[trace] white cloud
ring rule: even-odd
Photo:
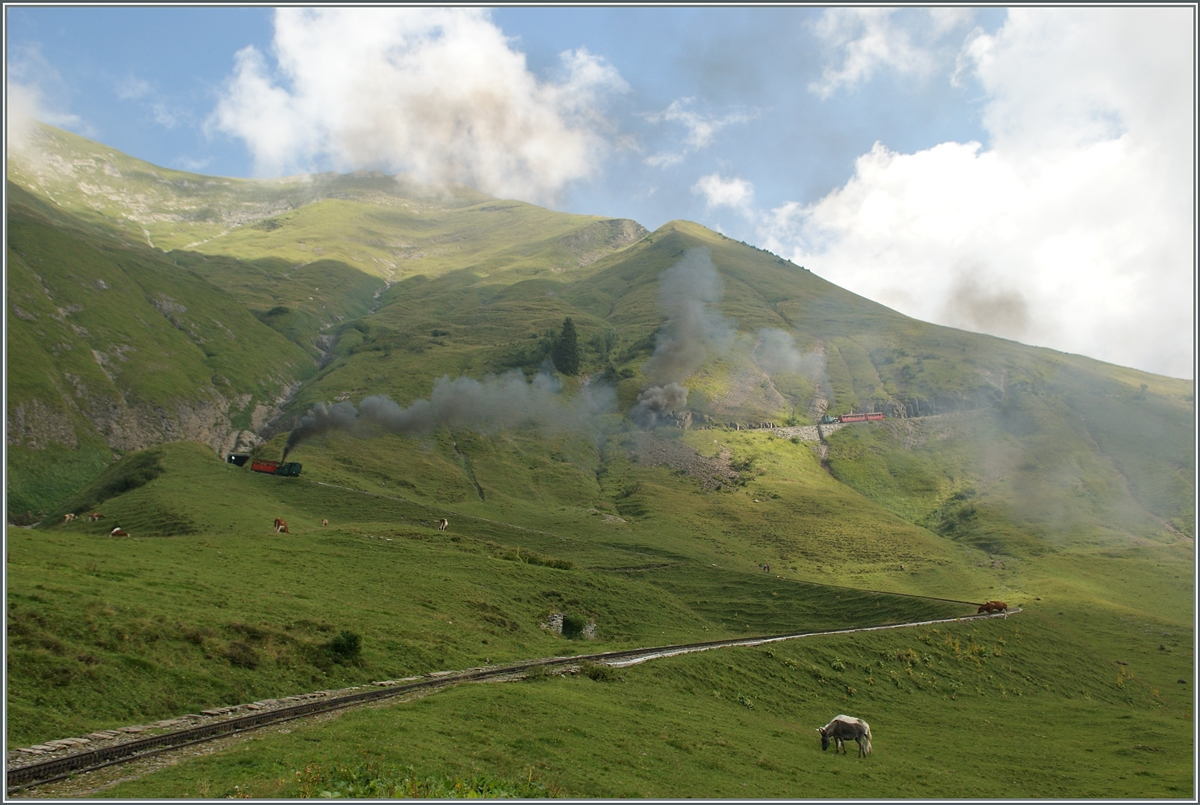
[[[64,128],[78,128],[83,125],[80,117],[64,110],[61,104],[46,96],[48,88],[51,95],[61,95],[62,79],[41,54],[38,45],[30,45],[20,49],[9,55],[6,72],[6,130],[8,149],[23,150],[28,146],[34,121],[40,121]]]
[[[38,96],[34,90],[9,80],[6,87],[6,132],[8,149],[22,151],[28,146],[33,121],[37,118]]]
[[[213,158],[207,157],[198,159],[186,156],[179,156],[173,162],[174,166],[186,171],[196,173],[200,173],[211,164]]]
[[[150,107],[154,121],[165,128],[170,129],[175,128],[180,122],[181,117],[186,117],[186,112],[172,107],[164,102],[153,102]]]
[[[667,167],[681,162],[687,154],[698,151],[710,145],[718,131],[727,126],[752,120],[754,116],[740,112],[735,112],[723,117],[706,116],[687,108],[695,98],[684,98],[672,102],[667,109],[661,112],[644,115],[648,122],[655,124],[663,122],[677,122],[683,124],[686,130],[682,149],[678,151],[657,153],[645,159],[645,163],[655,167]]]
[[[1184,8],[1013,9],[1001,31],[971,38],[964,56],[986,92],[983,120],[990,143],[946,143],[912,154],[894,153],[881,144],[857,160],[854,178],[814,204],[784,204],[761,222],[761,233],[772,248],[841,285],[921,319],[995,334],[1179,377],[1191,377],[1194,346],[1193,300],[1195,211],[1193,122],[1195,111],[1192,10]]]
[[[724,206],[749,214],[753,204],[753,184],[739,178],[724,179],[718,173],[702,176],[692,188],[693,192],[704,196],[709,209]]]
[[[559,83],[539,81],[526,67],[524,55],[513,50],[486,10],[459,8],[367,8],[281,8],[276,11],[273,51],[277,67],[273,72],[263,55],[251,46],[238,53],[235,70],[209,122],[209,127],[243,139],[251,150],[259,174],[276,175],[291,171],[377,167],[406,171],[423,182],[462,181],[491,194],[541,201],[550,200],[569,183],[593,175],[607,146],[608,129],[599,108],[604,95],[628,89],[614,67],[584,50],[562,53],[563,78]]]
[[[151,85],[146,81],[133,76],[129,76],[118,83],[116,87],[117,97],[122,100],[134,100],[139,99],[151,93],[152,89]]]
[[[841,56],[841,66],[826,65],[820,80],[809,83],[809,90],[825,99],[844,86],[853,86],[869,79],[880,69],[889,68],[903,74],[926,74],[933,68],[933,60],[926,50],[913,43],[909,30],[894,23],[895,9],[876,7],[828,8],[813,28],[817,37]],[[961,23],[961,14],[933,11],[933,31],[942,32]]]

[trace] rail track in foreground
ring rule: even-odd
[[[492,668],[479,668],[453,672],[437,672],[407,683],[382,682],[373,689],[258,712],[43,760],[6,769],[6,791],[11,794],[80,774],[134,761],[229,736],[297,719],[384,700],[406,694],[431,691],[460,684],[519,678],[539,669],[568,668],[587,662],[622,667],[668,656],[727,647],[752,646],[800,638],[838,635],[986,619],[1020,613],[1019,607],[1006,614],[971,615],[922,621],[755,637],[740,638],[616,651],[585,655],[545,658]]]

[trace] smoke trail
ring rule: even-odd
[[[816,384],[816,392],[809,402],[809,413],[816,415],[825,413],[833,404],[833,388],[827,373],[825,354],[821,351],[801,353],[796,346],[793,336],[786,331],[770,328],[761,328],[753,352],[753,357],[758,366],[769,375],[795,374],[809,378]]]
[[[481,381],[465,377],[450,379],[447,375],[436,380],[429,399],[418,399],[407,407],[402,407],[386,396],[378,395],[365,398],[357,409],[347,400],[332,406],[317,403],[290,433],[284,451],[284,457],[299,444],[333,431],[342,431],[365,439],[380,430],[394,434],[420,435],[442,427],[471,427],[484,433],[493,428],[532,425],[547,431],[570,432],[591,429],[597,416],[612,410],[616,396],[610,387],[592,384],[568,401],[560,396],[561,384],[552,376],[541,372],[529,383],[518,369],[498,377],[490,376]]]
[[[681,383],[702,365],[710,352],[726,352],[732,344],[736,333],[732,323],[710,306],[719,301],[723,292],[722,281],[713,264],[708,248],[696,248],[687,251],[680,261],[659,276],[658,306],[667,314],[668,320],[658,334],[655,351],[645,368],[653,384],[640,395],[637,404],[630,412],[630,418],[642,426],[652,426],[668,418],[671,412],[686,406],[688,390]]]
[[[808,377],[819,383],[825,376],[825,358],[823,353],[818,352],[802,353],[797,349],[792,335],[786,331],[763,327],[759,332],[759,340],[754,351],[754,360],[767,374],[794,374]]]

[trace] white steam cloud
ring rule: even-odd
[[[689,249],[680,261],[659,276],[658,305],[667,315],[667,321],[657,335],[656,350],[644,368],[652,383],[640,396],[629,417],[643,426],[651,426],[668,417],[671,412],[686,406],[688,390],[681,383],[697,370],[711,354],[722,354],[728,351],[736,338],[735,326],[713,307],[723,296],[723,283],[712,262],[709,250],[705,248]]]
[[[754,349],[754,360],[767,374],[794,374],[807,377],[819,382],[826,377],[824,354],[819,352],[801,353],[796,346],[793,336],[788,332],[771,328],[761,328],[759,332],[758,342]]]
[[[583,50],[562,53],[562,76],[558,82],[538,81],[484,9],[419,7],[367,8],[281,8],[276,11],[273,49],[275,70],[254,46],[238,52],[235,70],[207,125],[246,141],[260,174],[370,168],[403,171],[424,182],[462,182],[493,195],[542,202],[551,200],[570,182],[590,177],[607,147],[608,126],[600,111],[604,95],[629,89],[613,66]]]

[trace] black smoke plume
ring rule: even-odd
[[[591,384],[569,400],[560,395],[561,386],[554,376],[541,373],[528,383],[521,371],[515,370],[499,377],[490,376],[481,381],[463,377],[452,379],[446,376],[436,380],[429,399],[419,399],[404,408],[384,395],[366,397],[357,408],[347,400],[330,406],[317,403],[290,433],[284,451],[284,459],[298,444],[338,430],[366,439],[379,431],[396,434],[421,435],[442,427],[469,427],[485,433],[495,428],[531,425],[549,432],[579,432],[591,429],[598,415],[609,412],[616,398],[610,387]]]

